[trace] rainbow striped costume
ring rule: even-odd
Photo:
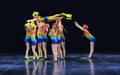
[[[58,44],[59,43],[55,33],[55,29],[54,32],[52,29],[49,33],[50,35],[52,45],[53,44]]]
[[[48,40],[47,36],[49,25],[50,24],[45,23],[41,24],[44,26],[38,27],[37,33],[38,43],[45,42],[49,41]]]
[[[63,34],[63,32],[59,30],[62,29],[63,29],[63,25],[62,24],[59,28],[58,26],[55,22],[53,25],[54,30],[55,29],[57,33],[57,35],[56,36],[59,43],[66,41],[65,40],[62,34]]]
[[[24,40],[25,43],[29,43],[30,42],[30,38],[31,40],[32,45],[36,45],[37,44],[36,35],[36,25],[34,24],[27,23],[25,24],[26,32],[26,36]]]
[[[88,38],[91,42],[95,42],[96,40],[92,34],[91,35],[89,31],[85,32],[84,33],[87,39]]]
[[[52,43],[53,44],[58,44],[59,42],[56,36],[50,36]]]
[[[59,42],[60,43],[65,41],[64,37],[62,36],[62,32],[58,31],[57,34],[57,38]]]

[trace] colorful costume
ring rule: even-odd
[[[84,33],[87,39],[88,38],[90,41],[95,42],[96,40],[92,34],[91,35],[89,31],[86,32],[84,32]]]
[[[39,16],[39,12],[33,12],[33,14],[31,15],[35,16],[35,17],[39,23],[41,22],[52,21],[56,19],[56,17],[61,16],[61,14],[56,14],[52,16],[47,16],[43,17]]]
[[[62,36],[62,32],[58,31],[57,32],[57,38],[59,42],[60,43],[65,41],[64,37]]]
[[[67,20],[72,20],[72,14],[60,13],[62,14],[56,14],[51,16],[47,16],[43,17],[39,16],[39,12],[33,12],[33,14],[32,15],[36,17],[34,18],[36,18],[38,22],[42,22],[51,21],[55,20],[57,17],[61,17],[66,19]]]
[[[39,23],[42,22],[48,21],[48,17],[47,16],[45,17],[37,16],[35,17]]]
[[[84,34],[86,37],[87,38],[91,41],[93,42],[97,41],[96,40],[92,34],[90,34],[90,31],[89,33],[88,28],[89,28],[85,23],[83,26],[83,29],[87,30],[86,32],[85,30]]]
[[[58,44],[59,43],[55,33],[55,31],[50,31],[50,37],[53,45],[54,44]]]
[[[47,35],[49,26],[50,25],[46,23],[42,23],[42,26],[38,27],[37,34],[38,39],[38,43],[45,42],[49,41],[48,40]]]
[[[57,38],[59,43],[66,41],[65,40],[63,34],[63,25],[58,26],[56,22],[55,24],[54,22],[53,27],[56,31],[57,33],[57,37],[56,35]]]
[[[30,42],[30,38],[31,40],[32,45],[36,45],[37,44],[36,35],[36,25],[35,24],[27,23],[25,24],[26,32],[26,36],[24,42],[29,43]]]
[[[53,44],[58,44],[59,42],[56,36],[50,36],[52,43]]]

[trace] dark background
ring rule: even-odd
[[[25,46],[24,42],[25,34],[24,25],[26,22],[26,20],[32,18],[32,15],[33,11],[37,11],[40,12],[40,15],[45,16],[52,15],[58,13],[64,12],[65,13],[69,13],[73,14],[73,20],[71,21],[63,20],[63,24],[68,33],[65,33],[66,39],[66,48],[68,53],[88,53],[89,51],[89,40],[85,38],[82,37],[83,32],[74,26],[74,21],[78,21],[80,24],[84,24],[84,23],[89,25],[89,29],[96,39],[95,52],[98,53],[120,53],[120,44],[119,46],[120,39],[119,41],[120,35],[119,30],[120,30],[119,26],[120,26],[119,20],[120,16],[120,11],[119,13],[120,6],[118,0],[73,0],[5,0],[1,2],[0,3],[0,19],[1,17],[0,26],[0,52],[9,53],[7,52],[11,53],[13,52],[24,53],[25,51]],[[49,52],[47,53],[51,53],[50,42],[49,42],[47,47]],[[50,25],[52,24],[51,22]]]

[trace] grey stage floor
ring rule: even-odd
[[[120,75],[120,55],[118,54],[94,54],[94,55],[92,59],[81,59],[79,58],[89,55],[87,54],[71,54],[67,55],[66,59],[64,60],[60,60],[56,62],[51,61],[47,62],[49,61],[31,61],[29,62],[24,60],[24,55],[20,54],[0,54],[0,75]],[[52,55],[49,55],[49,58],[52,58]]]

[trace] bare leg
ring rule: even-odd
[[[57,61],[58,52],[57,49],[58,51],[57,47],[58,49],[58,44],[52,44],[52,49],[54,61]]]
[[[60,54],[60,58],[63,58],[61,47],[61,44],[58,44],[58,57]]]
[[[90,49],[89,58],[91,58],[93,54],[94,50],[94,42],[90,42]]]
[[[66,51],[65,46],[65,42],[61,42],[62,47],[63,51],[63,56],[66,57]]]
[[[38,55],[39,57],[43,57],[43,51],[42,53],[41,43],[38,43]]]
[[[39,59],[38,55],[36,51],[36,45],[35,45],[33,46],[32,47],[32,51],[34,55],[37,59]]]
[[[47,51],[46,46],[47,48],[47,43],[46,42],[42,42],[42,45],[44,53],[44,58],[47,58]]]
[[[30,44],[28,43],[26,43],[26,47],[25,58],[28,59],[28,55],[30,48]]]

